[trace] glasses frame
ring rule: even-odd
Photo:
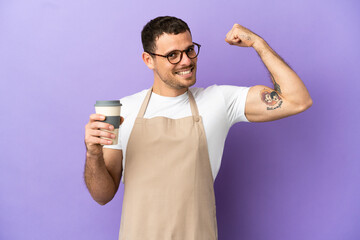
[[[172,51],[166,55],[162,55],[150,52],[147,52],[148,54],[157,56],[165,58],[167,58],[168,62],[174,65],[178,64],[182,59],[184,51],[185,53],[189,59],[194,59],[199,55],[200,51],[200,49],[201,45],[197,43],[193,42],[193,46],[194,45],[198,46],[198,51],[195,57],[189,57],[187,51],[190,49],[188,48],[184,50],[176,50]],[[174,63],[172,63],[169,59],[169,55],[175,51],[180,51],[180,58],[178,62]]]

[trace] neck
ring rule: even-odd
[[[188,87],[178,88],[173,87],[166,84],[161,81],[157,81],[155,80],[153,85],[152,87],[152,91],[157,94],[161,96],[170,97],[175,97],[184,94],[187,90],[188,92]]]
[[[154,85],[153,84],[152,91],[155,93],[161,96],[170,97],[175,97],[184,94],[188,89],[189,88],[175,89],[167,89],[159,88]]]

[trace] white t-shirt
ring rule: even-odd
[[[203,88],[190,88],[196,102],[199,111],[199,115],[202,117],[207,141],[210,161],[213,177],[215,179],[219,171],[226,137],[231,126],[235,123],[243,121],[248,122],[245,116],[245,105],[247,94],[250,88],[224,85],[213,85],[205,89]],[[159,116],[175,119],[186,117],[192,115],[187,92],[176,97],[166,97],[158,95],[153,92],[144,116],[144,118],[151,118]],[[122,105],[121,116],[125,119],[119,129],[119,138],[118,145],[104,146],[106,148],[119,149],[123,149],[123,172],[126,164],[126,149],[131,132],[142,103],[148,91],[148,89],[120,99]]]

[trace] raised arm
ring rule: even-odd
[[[113,130],[113,126],[107,123],[98,121],[106,119],[102,115],[96,114],[92,114],[88,123],[85,128],[86,159],[84,176],[85,178],[86,185],[93,199],[100,204],[103,205],[110,201],[116,193],[120,183],[122,170],[122,158],[123,160],[122,150],[110,149],[103,148],[101,144],[107,145],[113,142],[99,137],[105,137],[110,139],[115,137],[114,135],[100,129]]]
[[[270,74],[274,87],[272,88],[262,85],[257,85],[250,88],[247,98],[245,108],[245,114],[248,120],[252,122],[259,122],[270,121],[282,118],[296,114],[306,110],[312,105],[312,100],[307,89],[302,81],[299,77],[271,47],[259,36],[252,32],[248,29],[238,24],[234,24],[231,30],[227,33],[225,41],[232,45],[243,47],[253,47],[260,57]]]

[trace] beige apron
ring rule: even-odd
[[[151,88],[145,98],[134,124],[128,143],[126,153],[126,166],[124,172],[124,193],[119,240],[217,240],[217,228],[214,191],[213,186],[213,178],[209,158],[206,138],[203,125],[193,96],[189,90],[188,92],[192,116],[179,119],[171,119],[163,117],[156,117],[149,119],[143,118],[152,92]]]

